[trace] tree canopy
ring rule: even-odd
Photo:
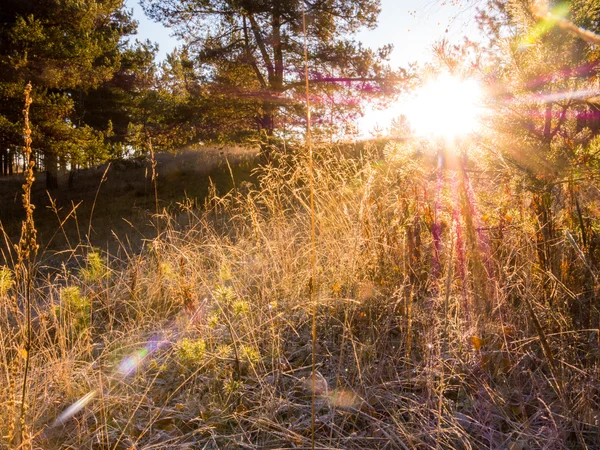
[[[250,114],[257,130],[268,138],[288,120],[292,127],[305,109],[294,99],[302,94],[305,84],[303,20],[303,11],[307,19],[307,47],[309,74],[315,108],[313,116],[316,123],[329,124],[326,118],[358,111],[359,97],[393,92],[399,78],[407,74],[392,71],[385,63],[392,46],[384,46],[377,51],[364,47],[351,37],[362,27],[375,28],[380,10],[379,0],[358,1],[318,0],[313,2],[293,0],[278,1],[268,0],[255,1],[219,0],[215,1],[193,0],[142,0],[142,5],[149,16],[174,30],[175,34],[183,40],[193,68],[191,77],[211,85],[211,92],[233,99],[241,99],[246,106],[243,113]]]
[[[490,39],[485,72],[489,83],[495,87],[495,93],[490,99],[489,106],[494,113],[490,130],[506,161],[517,167],[538,184],[552,183],[559,172],[570,171],[582,161],[581,152],[589,148],[591,142],[599,132],[599,118],[595,88],[600,61],[597,49],[579,36],[561,27],[558,21],[566,19],[572,24],[593,32],[599,30],[600,1],[573,1],[569,5],[562,3],[551,8],[549,13],[538,11],[529,1],[506,2],[490,2],[479,16],[479,23]]]
[[[44,165],[48,175],[48,187],[56,186],[56,172],[59,163],[64,165],[68,162],[81,162],[84,154],[93,161],[106,152],[105,139],[111,132],[110,118],[100,125],[98,115],[88,113],[83,97],[111,80],[120,69],[123,61],[129,57],[125,37],[135,32],[135,23],[123,5],[123,0],[46,0],[40,1],[10,0],[4,3],[0,15],[0,121],[0,145],[4,151],[21,143],[22,100],[24,85],[30,81],[33,86],[33,103],[31,111],[34,149],[44,154]]]

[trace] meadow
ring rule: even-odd
[[[594,262],[597,257],[597,188],[575,188],[567,179],[543,195],[489,165],[485,150],[467,141],[450,146],[417,139],[362,145],[353,149],[317,145],[314,150],[313,209],[311,205],[309,160],[306,153],[282,154],[269,164],[257,166],[250,178],[236,180],[235,164],[222,173],[235,181],[221,190],[199,188],[197,202],[188,197],[154,212],[153,188],[145,206],[146,235],[134,244],[123,238],[100,246],[61,229],[48,211],[33,212],[43,246],[53,227],[71,246],[41,251],[30,264],[31,280],[8,263],[0,273],[0,362],[1,446],[15,448],[15,436],[22,434],[21,448],[129,449],[134,448],[312,448],[367,448],[594,448],[598,446],[598,359],[600,355]],[[81,183],[96,183],[106,197],[94,213],[100,219],[120,215],[121,197],[111,197],[110,179],[100,186],[101,168]],[[169,178],[166,172],[155,179],[162,194],[182,176],[188,189],[198,186],[181,171]],[[29,322],[24,302],[28,288],[32,299]],[[18,258],[8,240],[2,254]],[[26,405],[22,423],[18,419],[23,391]],[[23,390],[24,365],[29,360],[28,376]],[[31,346],[24,348],[30,323]],[[109,237],[96,235],[96,244]]]
[[[0,16],[0,449],[36,450],[237,449],[447,449],[600,449],[600,189],[600,1],[479,0],[406,4],[389,0],[272,1],[175,0],[49,0],[4,2]],[[140,20],[154,22],[151,39],[170,36],[177,46],[160,54],[159,43],[135,38]],[[453,10],[451,21],[425,31],[417,16],[435,17],[434,8]],[[416,62],[398,56],[386,35],[418,57]],[[451,43],[457,21],[465,38]],[[381,17],[386,41],[375,31]]]

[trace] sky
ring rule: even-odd
[[[381,0],[381,12],[377,29],[373,30],[362,30],[356,38],[368,47],[377,48],[387,44],[393,44],[394,48],[389,62],[393,68],[406,67],[412,62],[425,63],[432,60],[433,55],[432,48],[435,42],[443,38],[447,39],[452,43],[461,42],[463,36],[475,37],[477,33],[473,18],[474,7],[466,5],[474,2],[453,0]],[[159,45],[158,59],[162,60],[179,42],[170,35],[170,30],[146,18],[137,0],[126,0],[127,7],[134,10],[134,18],[139,22],[137,38],[141,40],[149,39]],[[386,110],[376,110],[367,106],[364,116],[358,120],[358,126],[362,136],[368,136],[375,127],[386,128],[392,119],[405,112],[403,108],[411,102],[402,101]]]

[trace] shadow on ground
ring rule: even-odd
[[[151,162],[145,158],[113,162],[93,169],[82,170],[76,174],[73,189],[67,189],[67,175],[61,178],[58,189],[48,192],[45,187],[45,174],[38,173],[32,195],[32,201],[36,207],[34,215],[40,246],[40,254],[53,255],[76,247],[81,244],[112,250],[122,245],[134,250],[139,247],[144,239],[149,239],[157,235],[152,216],[156,208]],[[183,203],[202,206],[212,182],[218,193],[223,194],[238,186],[255,181],[251,173],[258,163],[256,151],[241,148],[219,149],[188,150],[178,154],[160,154],[156,155],[159,210],[175,211]],[[12,253],[6,250],[18,241],[22,220],[24,216],[21,200],[23,176],[0,177],[0,226],[4,233],[4,243],[1,247],[0,264],[10,261]]]

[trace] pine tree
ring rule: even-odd
[[[193,76],[205,83],[210,83],[212,92],[244,104],[243,113],[250,113],[256,129],[267,143],[274,137],[276,129],[282,127],[283,116],[291,116],[292,125],[304,112],[297,99],[301,97],[305,84],[304,73],[303,8],[306,8],[309,67],[309,75],[315,104],[314,123],[331,123],[331,113],[342,113],[352,110],[357,111],[358,97],[392,92],[401,74],[392,72],[385,62],[392,46],[385,46],[377,52],[366,48],[351,38],[361,27],[374,28],[380,8],[378,0],[329,0],[303,3],[297,0],[234,1],[230,0],[143,0],[142,4],[150,17],[169,27],[184,41],[193,65]]]
[[[565,197],[576,203],[579,214],[577,221],[583,223],[575,180],[589,180],[600,166],[597,105],[597,75],[600,65],[598,48],[582,37],[582,29],[592,33],[600,30],[600,2],[596,0],[575,0],[569,3],[550,2],[549,11],[540,11],[540,5],[526,0],[508,1],[493,0],[479,15],[479,24],[490,38],[485,67],[489,84],[496,94],[488,102],[492,112],[487,141],[497,154],[501,155],[499,167],[519,176],[521,187],[530,192],[532,200],[531,207],[539,222],[539,229],[537,247],[540,266],[558,274],[559,257],[554,244],[559,238],[555,212]]]
[[[123,0],[7,0],[0,11],[0,127],[0,145],[4,148],[15,149],[20,143],[19,131],[21,118],[22,91],[27,82],[31,82],[34,87],[31,113],[34,150],[43,155],[43,161],[47,174],[47,187],[52,188],[57,187],[57,174],[59,165],[67,166],[74,147],[89,146],[98,150],[98,144],[105,139],[97,133],[109,130],[91,129],[85,123],[87,116],[76,110],[77,104],[86,93],[111,79],[120,67],[125,44],[123,37],[135,32],[135,24],[123,5]]]

